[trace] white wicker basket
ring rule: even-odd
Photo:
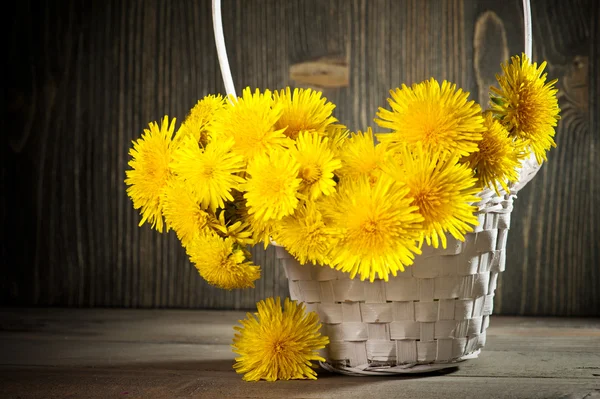
[[[376,280],[372,283],[349,278],[349,274],[324,267],[301,265],[282,247],[276,247],[277,257],[281,260],[288,279],[291,298],[305,303],[308,310],[316,311],[323,326],[323,333],[329,337],[331,342],[323,354],[327,361],[322,367],[353,374],[396,373],[431,371],[452,366],[457,362],[476,356],[486,340],[486,331],[492,311],[494,291],[499,273],[504,270],[506,241],[512,207],[512,195],[503,198],[493,197],[486,198],[479,213],[480,224],[473,233],[467,233],[465,243],[449,237],[447,249],[423,248],[423,254],[416,257],[414,264],[388,281]]]
[[[326,369],[352,375],[376,375],[429,372],[455,366],[458,362],[477,357],[486,340],[486,330],[493,307],[493,298],[499,273],[505,269],[506,245],[513,203],[517,191],[533,178],[540,168],[533,156],[523,163],[519,183],[511,187],[511,193],[498,197],[493,190],[485,190],[478,195],[483,199],[477,204],[479,222],[474,231],[466,235],[464,243],[447,235],[447,249],[424,246],[422,255],[417,256],[413,265],[387,282],[376,280],[372,283],[349,278],[349,274],[324,267],[302,265],[282,247],[275,244],[277,256],[281,261],[288,279],[291,298],[305,303],[307,310],[317,312],[323,327],[323,333],[330,337],[330,344],[321,354],[328,361],[320,364]]]
[[[510,226],[510,217],[516,193],[537,174],[539,166],[533,156],[522,164],[519,182],[511,186],[510,192],[497,196],[494,191],[485,189],[479,196],[483,199],[477,204],[479,223],[474,232],[467,234],[463,243],[448,236],[447,249],[424,247],[422,255],[417,256],[413,265],[387,282],[376,280],[372,283],[349,278],[348,274],[325,267],[301,265],[282,247],[276,245],[276,252],[283,265],[288,279],[291,298],[305,303],[308,311],[316,311],[323,326],[323,333],[330,337],[330,344],[321,352],[326,361],[320,364],[326,369],[352,375],[378,375],[427,372],[455,366],[459,362],[476,357],[485,343],[498,275],[505,268],[507,234]],[[213,0],[213,18],[216,44],[227,94],[235,94],[225,48],[221,19],[220,0]],[[529,0],[523,0],[525,35],[525,54],[531,58],[531,17]]]
[[[323,332],[332,341],[321,354],[328,361],[320,364],[324,369],[354,375],[376,375],[429,372],[455,366],[459,362],[477,357],[486,340],[486,330],[492,310],[498,274],[504,270],[506,258],[506,242],[510,225],[510,217],[517,191],[533,178],[539,169],[534,156],[522,163],[520,182],[512,186],[509,194],[498,196],[491,190],[485,190],[478,195],[483,199],[477,204],[479,222],[472,233],[466,234],[464,243],[447,235],[448,243],[446,249],[423,246],[423,253],[415,258],[414,264],[388,281],[376,280],[372,283],[349,278],[348,274],[325,267],[302,265],[282,247],[275,244],[277,256],[281,261],[288,279],[291,298],[305,303],[307,310],[317,312],[323,327]]]

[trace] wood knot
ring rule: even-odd
[[[310,61],[293,64],[290,68],[290,79],[300,84],[312,87],[317,89],[322,88],[336,88],[347,87],[349,84],[349,66],[345,57],[335,56],[328,56]]]

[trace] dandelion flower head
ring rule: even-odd
[[[423,217],[417,212],[418,208],[410,203],[414,200],[408,196],[410,190],[383,174],[373,185],[366,178],[342,181],[337,194],[326,199],[328,206],[322,207],[324,213],[331,219],[337,235],[337,240],[330,253],[331,266],[348,273],[352,279],[359,273],[361,280],[369,279],[372,283],[376,276],[387,281],[390,273],[395,277],[398,271],[404,271],[404,267],[413,263],[415,253],[421,254],[415,242],[419,239]]]
[[[209,218],[209,214],[201,208],[200,204],[189,185],[185,181],[178,179],[173,179],[173,181],[166,186],[162,193],[162,201],[163,213],[167,227],[173,229],[176,233],[183,246],[187,247],[194,237],[202,231],[208,224]]]
[[[390,92],[391,96],[388,100],[391,110],[380,108],[375,121],[382,127],[392,129],[391,133],[378,134],[377,139],[392,146],[403,143],[411,145],[421,141],[425,147],[435,151],[442,151],[455,152],[461,155],[466,156],[477,150],[477,142],[481,140],[481,133],[484,129],[481,114],[481,107],[473,101],[468,101],[469,94],[457,88],[455,84],[445,81],[440,85],[434,78],[414,85],[410,88],[405,85]]]
[[[336,106],[323,97],[321,92],[310,89],[293,89],[293,93],[289,87],[273,94],[273,99],[275,104],[282,107],[282,112],[280,117],[275,124],[276,129],[285,129],[284,134],[291,139],[295,140],[301,132],[318,132],[323,135],[329,126],[338,121],[331,115]]]
[[[220,235],[223,237],[231,238],[235,243],[243,246],[256,244],[252,237],[252,233],[251,228],[247,221],[243,220],[237,215],[232,215],[235,217],[228,220],[225,219],[226,210],[219,211],[218,217],[214,217],[210,219],[209,226]]]
[[[240,321],[241,325],[233,328],[237,330],[232,343],[233,351],[239,355],[235,360],[234,368],[238,374],[244,374],[243,379],[247,381],[267,380],[268,381],[298,379],[317,379],[316,373],[312,366],[312,361],[326,361],[318,354],[318,350],[323,348],[329,343],[329,339],[320,333],[321,324],[315,312],[306,313],[304,304],[299,304],[286,298],[282,309],[280,299],[267,298],[257,304],[257,310],[255,314],[248,313],[246,319]]]
[[[329,251],[333,243],[333,235],[331,232],[331,228],[327,226],[327,220],[317,208],[317,205],[311,202],[305,202],[297,208],[293,215],[284,217],[277,225],[273,235],[277,244],[282,246],[302,264],[310,262],[315,265],[324,265],[329,263]]]
[[[388,172],[393,177],[407,186],[409,190],[409,195],[413,200],[411,204],[418,207],[418,211],[424,218],[422,238],[430,245],[437,248],[441,240],[442,247],[446,249],[446,237],[445,232],[449,232],[457,239],[464,240],[464,234],[473,231],[472,225],[476,225],[478,221],[474,214],[476,207],[472,204],[480,199],[476,196],[479,190],[474,173],[467,165],[458,163],[456,156],[451,156],[438,152],[433,154],[427,151],[419,144],[410,149],[406,147],[398,153],[402,161],[399,165],[392,165]]]
[[[253,214],[256,219],[267,221],[271,219],[279,220],[283,217],[292,214],[298,205],[298,192],[302,179],[298,178],[300,165],[293,156],[290,150],[280,149],[274,149],[268,153],[256,155],[249,163],[246,171],[249,176],[243,188],[249,214]]]
[[[339,159],[343,151],[344,147],[350,137],[350,132],[346,126],[341,125],[337,124],[338,125],[330,125],[326,130],[325,136],[329,139],[330,147],[333,152],[335,157]]]
[[[292,153],[296,160],[300,164],[299,176],[302,180],[300,187],[300,192],[307,195],[311,200],[315,200],[321,195],[329,195],[335,191],[334,171],[341,167],[341,163],[339,159],[334,158],[334,154],[329,147],[328,138],[323,138],[316,132],[303,132],[298,135]]]
[[[347,139],[340,150],[340,155],[342,162],[342,168],[338,171],[338,175],[344,178],[355,180],[365,177],[372,183],[375,183],[380,175],[386,158],[386,149],[381,143],[375,144],[374,136],[371,127],[365,132],[352,133],[349,139]]]
[[[503,125],[496,120],[490,112],[484,113],[484,125],[486,129],[483,133],[483,140],[478,143],[479,151],[472,153],[465,159],[460,161],[468,164],[476,173],[479,183],[480,188],[492,187],[499,194],[497,183],[507,192],[510,191],[506,182],[515,182],[519,179],[518,168],[520,165],[519,159],[522,151],[515,143],[513,138],[509,136],[509,132],[505,129]]]
[[[538,163],[547,160],[546,153],[551,147],[556,147],[554,137],[560,111],[556,95],[557,90],[554,86],[557,80],[546,82],[547,73],[542,73],[546,66],[545,61],[538,67],[537,63],[531,64],[529,59],[524,55],[520,57],[515,55],[507,65],[502,65],[503,74],[496,76],[500,88],[492,87],[491,106],[492,110],[512,136],[530,146],[537,159]]]
[[[149,128],[145,129],[140,139],[133,142],[133,147],[129,152],[131,159],[128,164],[132,168],[126,172],[125,182],[128,186],[127,193],[132,200],[134,209],[139,209],[142,216],[139,226],[147,222],[159,232],[163,232],[163,223],[161,199],[162,190],[167,184],[172,175],[169,165],[172,157],[172,139],[176,120],[172,119],[170,124],[168,117],[165,115],[160,126],[155,122],[149,123]]]
[[[246,259],[247,254],[244,247],[236,244],[234,240],[230,238],[223,239],[210,229],[205,229],[200,234],[196,235],[186,249],[191,261],[195,266],[200,274],[207,282],[215,287],[228,290],[246,288],[254,288],[254,281],[260,278],[260,267],[255,265]]]
[[[214,212],[219,208],[224,208],[224,201],[233,201],[232,190],[237,189],[244,180],[237,174],[243,170],[244,162],[243,157],[232,151],[234,144],[233,139],[226,139],[211,141],[205,148],[201,148],[194,138],[188,137],[174,153],[173,158],[172,168],[179,178],[183,180],[189,185],[204,209],[209,209]]]
[[[284,129],[275,126],[282,113],[283,107],[273,103],[271,91],[265,90],[263,94],[257,89],[253,94],[249,87],[243,90],[242,97],[226,102],[223,108],[216,112],[212,122],[208,127],[212,140],[232,139],[234,143],[233,151],[242,156],[248,161],[256,155],[265,153],[274,148],[286,147],[290,145],[290,140],[284,135]]]
[[[174,140],[178,146],[185,138],[191,136],[202,146],[206,146],[209,140],[207,127],[211,122],[216,112],[224,107],[225,101],[221,95],[206,95],[203,99],[199,100],[195,106],[191,109],[176,135]]]

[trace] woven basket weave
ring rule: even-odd
[[[505,267],[505,248],[512,207],[512,196],[488,199],[496,205],[491,212],[484,204],[479,213],[479,224],[474,233],[467,233],[465,243],[448,237],[447,249],[435,249],[425,246],[422,255],[416,257],[414,264],[388,281],[376,280],[372,283],[349,278],[348,274],[326,267],[303,266],[282,247],[277,247],[277,257],[281,260],[288,279],[291,298],[305,303],[308,311],[316,311],[323,326],[322,332],[330,338],[330,344],[323,353],[328,362],[323,367],[354,373],[422,372],[453,366],[459,361],[475,356],[485,343],[498,275]]]
[[[414,264],[388,281],[376,280],[372,282],[349,278],[349,274],[334,270],[327,266],[302,265],[282,247],[275,244],[277,256],[281,261],[288,279],[291,299],[305,303],[307,310],[317,312],[323,326],[321,331],[330,338],[330,344],[321,352],[326,361],[320,365],[329,370],[354,375],[412,373],[433,371],[454,366],[459,362],[476,357],[486,341],[486,330],[493,307],[493,298],[499,273],[505,269],[506,245],[513,202],[517,191],[533,177],[540,167],[534,157],[523,163],[519,183],[513,186],[510,193],[499,196],[487,189],[479,194],[482,199],[477,205],[479,222],[472,233],[466,234],[464,243],[447,235],[447,249],[424,246],[422,255],[416,256]]]

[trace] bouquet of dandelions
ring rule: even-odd
[[[539,163],[546,159],[546,151],[555,145],[553,138],[559,112],[554,81],[546,82],[545,64],[533,64],[523,55],[502,66],[503,73],[497,76],[499,88],[492,87],[490,109],[484,112],[465,92],[445,80],[441,85],[433,79],[390,91],[389,109],[380,108],[375,123],[392,132],[375,134],[369,129],[351,134],[332,114],[335,106],[314,90],[244,91],[240,99],[210,95],[197,102],[175,133],[175,120],[165,116],[161,124],[151,123],[139,140],[133,143],[127,176],[128,193],[142,217],[140,225],[147,223],[160,232],[173,229],[202,277],[210,284],[227,290],[253,287],[260,274],[260,267],[252,263],[248,246],[277,242],[302,263],[334,268],[371,281],[377,277],[386,281],[412,263],[424,241],[435,247],[446,245],[446,232],[461,241],[477,222],[475,203],[481,190],[489,186],[499,193],[518,179],[519,163],[533,153]],[[234,366],[247,380],[317,378],[310,361],[323,360],[316,351],[329,343],[320,333],[317,315],[305,312],[302,305],[286,299],[283,308],[278,298],[258,302],[258,312],[242,321],[232,347],[239,355]]]

